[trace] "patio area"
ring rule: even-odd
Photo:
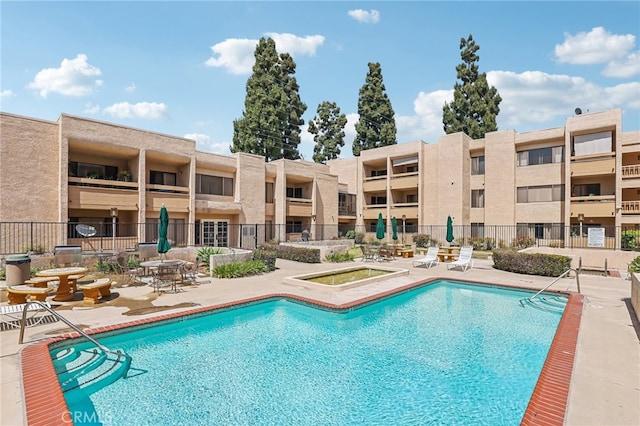
[[[276,271],[256,278],[222,279],[200,277],[196,285],[185,285],[182,292],[157,294],[150,286],[140,285],[112,288],[112,298],[94,306],[84,305],[81,299],[67,302],[52,302],[55,310],[81,328],[97,328],[191,309],[195,307],[215,305],[275,293],[296,295],[336,305],[347,303],[431,277],[459,279],[539,289],[549,284],[553,278],[513,274],[493,269],[491,260],[474,259],[474,267],[464,272],[457,270],[447,270],[446,263],[430,268],[413,268],[411,258],[396,258],[385,264],[394,268],[405,268],[410,271],[408,275],[334,292],[321,291],[285,283],[284,277],[339,268],[363,263],[359,260],[345,264],[326,263],[318,264],[306,264],[278,259]],[[566,425],[640,425],[640,353],[638,349],[640,328],[630,305],[631,283],[623,270],[620,277],[608,277],[586,274],[580,276],[581,291],[584,296],[584,308],[581,322],[565,420]],[[18,345],[19,330],[2,330],[0,347],[2,407],[0,417],[0,424],[13,425],[26,424],[20,365],[20,350],[25,345],[71,331],[63,322],[45,323],[26,329],[23,345]],[[577,291],[575,278],[565,278],[556,283],[551,289]]]

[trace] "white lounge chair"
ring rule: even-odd
[[[430,267],[438,264],[439,262],[438,254],[439,248],[438,246],[433,246],[428,248],[426,255],[422,258],[416,259],[412,262],[414,267],[419,267],[421,266]]]
[[[6,305],[0,305],[0,329],[5,329],[5,327],[12,327],[19,328],[24,309],[26,304],[22,304]],[[43,320],[46,313],[42,307],[34,303],[28,305],[25,326],[33,326],[38,324]],[[42,302],[49,308],[52,306],[47,302]]]
[[[452,269],[458,267],[462,268],[465,272],[469,268],[471,268],[473,263],[472,259],[473,247],[471,246],[467,246],[460,249],[460,253],[458,259],[452,262],[447,264],[447,269]]]

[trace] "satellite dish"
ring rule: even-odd
[[[576,108],[575,110],[575,114],[578,115],[582,114],[582,112],[581,108]]]
[[[97,232],[95,227],[89,225],[83,224],[79,224],[77,225],[76,226],[76,231],[81,235],[84,237],[90,237],[95,236]]]

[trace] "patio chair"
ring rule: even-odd
[[[370,246],[364,245],[360,246],[363,254],[362,261],[364,262],[371,261],[375,261],[377,257],[377,251]]]
[[[162,288],[169,287],[169,291],[168,289],[167,292],[177,292],[177,278],[176,276],[179,272],[179,265],[159,265],[155,271],[153,277],[152,284],[154,291],[160,293]]]
[[[378,251],[378,261],[387,261],[394,260],[394,249],[386,245],[381,245]]]
[[[20,323],[26,303],[21,304],[11,305],[4,305],[0,306],[0,330],[4,330],[10,327],[18,328],[20,327]],[[35,304],[29,304],[27,308],[27,313],[25,321],[25,326],[35,326],[44,320],[47,315],[46,311],[40,306],[34,303]],[[49,308],[52,306],[47,302],[42,302]]]
[[[126,252],[119,252],[111,262],[114,269],[121,277],[120,284],[122,285],[130,283],[130,282],[135,283],[140,281],[140,277],[142,274],[142,269],[135,263],[130,263],[131,255]]]
[[[460,253],[458,259],[452,262],[447,264],[447,269],[452,269],[458,267],[462,268],[465,272],[469,268],[471,268],[473,263],[472,259],[473,247],[471,246],[467,246],[460,249]]]
[[[196,282],[199,271],[201,260],[199,256],[196,256],[194,263],[190,262],[185,262],[180,265],[180,274],[181,272],[183,282],[188,281],[194,283]]]
[[[438,254],[439,248],[438,246],[429,247],[425,256],[419,259],[415,259],[413,262],[413,266],[416,267],[424,266],[425,267],[430,267],[438,264],[439,262]]]

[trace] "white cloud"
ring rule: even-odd
[[[232,74],[246,74],[251,71],[254,61],[254,51],[258,40],[246,39],[228,39],[211,47],[213,54],[219,57],[212,57],[205,62],[206,66],[225,68]]]
[[[211,67],[224,68],[233,74],[250,74],[255,60],[254,56],[255,50],[258,40],[250,39],[227,39],[210,47],[214,55],[205,62],[205,65]],[[288,53],[294,57],[298,55],[314,56],[318,47],[324,43],[325,38],[320,35],[313,35],[301,37],[287,33],[277,33],[269,32],[264,35],[275,40],[277,53]]]
[[[135,92],[136,88],[135,84],[133,82],[128,86],[124,88],[125,92],[130,93],[131,93]]]
[[[538,130],[543,126],[552,127],[564,125],[567,117],[573,115],[576,107],[580,107],[584,111],[600,111],[614,108],[631,109],[640,109],[640,82],[626,83],[608,87],[602,87],[590,82],[583,78],[565,75],[557,75],[536,71],[517,73],[506,71],[491,71],[487,73],[487,82],[497,88],[502,100],[498,117],[498,126],[500,130],[513,129],[518,132]],[[428,142],[436,142],[444,134],[442,122],[442,108],[445,102],[453,101],[453,90],[438,90],[431,92],[420,92],[414,101],[414,115],[406,116],[396,116],[396,123],[398,130],[398,142],[405,142],[419,139]]]
[[[139,118],[155,120],[168,118],[168,108],[164,103],[142,102],[131,104],[127,102],[119,102],[103,109],[103,113],[120,118]]]
[[[636,51],[619,60],[612,60],[603,71],[602,74],[608,77],[629,78],[634,76],[640,74],[640,51]]]
[[[348,16],[355,20],[359,22],[366,23],[375,23],[379,22],[380,18],[380,13],[376,10],[370,10],[368,11],[360,9],[357,9],[348,11]]]
[[[29,83],[27,87],[39,91],[40,96],[45,97],[51,92],[58,93],[67,96],[85,96],[91,94],[96,89],[102,85],[103,81],[97,78],[102,74],[100,69],[87,63],[87,56],[79,53],[75,59],[63,59],[59,68],[46,68],[37,73],[33,82]]]
[[[230,150],[230,143],[213,143],[211,139],[208,135],[204,134],[196,133],[191,133],[189,134],[185,134],[184,138],[190,139],[196,141],[196,148],[198,151],[215,153],[218,154],[229,155],[231,151]]]
[[[608,32],[602,27],[595,27],[589,32],[581,32],[575,35],[565,34],[565,41],[555,46],[555,55],[558,62],[581,65],[598,64],[603,63],[607,65],[602,74],[609,77],[619,77],[626,78],[640,73],[640,61],[638,52],[632,50],[635,48],[636,38],[634,34],[616,35]]]
[[[15,93],[8,89],[6,89],[1,91],[0,92],[0,98],[7,98],[15,96]]]
[[[266,36],[273,39],[276,44],[276,50],[280,53],[288,53],[294,57],[298,55],[314,56],[318,47],[324,43],[325,38],[320,35],[312,35],[303,37],[299,37],[293,34],[287,33],[274,33],[270,32],[265,34]]]
[[[85,107],[84,112],[90,114],[95,114],[99,112],[101,110],[100,109],[99,105],[94,105],[90,102],[89,102],[85,104]]]

